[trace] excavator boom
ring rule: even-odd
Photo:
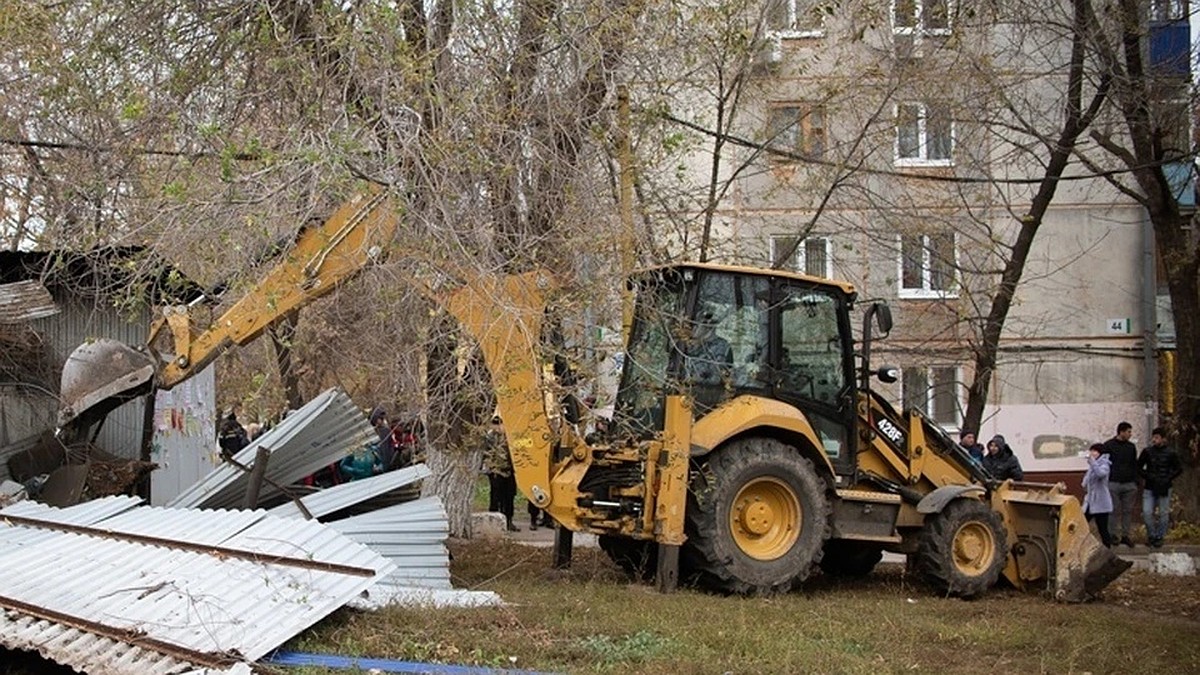
[[[352,197],[320,226],[303,229],[294,244],[259,283],[203,331],[195,330],[188,306],[166,307],[161,318],[152,325],[146,346],[136,349],[112,339],[98,339],[82,344],[66,360],[62,376],[60,426],[97,419],[124,402],[157,388],[169,389],[197,373],[230,347],[250,343],[281,317],[329,293],[355,275],[383,251],[397,228],[398,218],[395,207],[382,189],[372,189]],[[165,330],[171,335],[170,360],[161,363],[151,346]]]

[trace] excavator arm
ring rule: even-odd
[[[396,229],[397,219],[393,206],[381,190],[357,195],[345,203],[320,226],[302,231],[293,249],[256,285],[206,330],[196,333],[186,306],[170,307],[151,328],[148,343],[152,345],[165,326],[172,336],[173,359],[160,370],[157,386],[167,390],[201,370],[233,345],[241,346],[254,340],[281,317],[327,294],[359,272],[380,253]]]
[[[204,330],[196,330],[188,306],[165,307],[162,318],[152,324],[146,346],[137,350],[116,340],[100,338],[81,345],[65,361],[60,394],[64,405],[59,414],[60,427],[74,422],[86,426],[126,401],[159,388],[169,389],[193,376],[232,346],[248,344],[283,316],[327,294],[357,274],[383,251],[396,229],[399,220],[394,205],[380,188],[355,195],[319,226],[302,230],[295,244],[259,283]],[[152,346],[163,334],[170,334],[169,361],[161,362]]]

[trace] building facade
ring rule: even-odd
[[[1072,41],[1060,29],[1072,22],[1069,3],[1002,3],[1004,7],[946,0],[896,0],[889,5],[851,2],[833,6],[801,0],[767,3],[755,25],[767,28],[737,111],[736,135],[758,142],[726,150],[719,173],[728,187],[716,209],[708,261],[781,267],[854,282],[862,299],[888,299],[897,324],[874,358],[900,367],[903,377],[889,392],[897,404],[922,409],[949,431],[960,431],[983,322],[1045,171],[1050,144],[1062,132]],[[979,440],[1002,434],[1033,477],[1060,477],[1086,468],[1082,453],[1090,443],[1111,437],[1118,421],[1132,422],[1136,441],[1146,443],[1159,415],[1158,363],[1163,349],[1171,347],[1170,308],[1156,279],[1153,233],[1143,209],[1103,176],[1123,167],[1086,133],[1080,138],[1033,242],[1003,330]],[[1160,107],[1176,121],[1162,123],[1181,150],[1174,171],[1181,207],[1194,208],[1190,135],[1188,9],[1183,1],[1154,0],[1144,17]],[[1080,99],[1085,108],[1095,95],[1095,62],[1087,61]],[[1122,122],[1108,102],[1093,124],[1107,134]],[[710,159],[697,152],[692,165],[698,177],[712,175]],[[713,114],[702,100],[690,112],[697,120]]]

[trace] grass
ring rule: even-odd
[[[550,571],[550,551],[510,543],[477,541],[453,544],[456,586],[493,589],[508,601],[508,607],[466,610],[389,609],[372,615],[341,610],[288,646],[299,650],[561,673],[874,673],[928,671],[949,673],[1200,672],[1200,590],[1194,580],[1129,573],[1110,588],[1104,601],[1083,605],[1061,605],[1003,588],[972,602],[937,597],[905,576],[900,565],[884,565],[867,579],[849,582],[815,576],[802,591],[771,598],[722,597],[686,590],[665,596],[644,585],[630,583],[595,549],[577,549],[570,572]]]
[[[725,597],[686,590],[663,596],[649,586],[628,582],[597,548],[577,548],[571,571],[550,570],[550,552],[504,540],[451,541],[456,587],[496,590],[509,604],[501,608],[431,610],[394,608],[370,613],[342,609],[293,640],[285,648],[312,652],[546,672],[590,674],[787,673],[1047,673],[1200,672],[1200,586],[1195,579],[1128,573],[1112,585],[1098,603],[1063,605],[1001,587],[975,602],[941,598],[906,576],[901,565],[883,565],[866,579],[847,581],[816,575],[799,591],[777,597]],[[0,675],[63,672],[44,661],[10,662],[15,653],[0,651]],[[314,668],[277,670],[305,675],[345,672]]]

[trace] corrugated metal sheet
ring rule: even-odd
[[[350,603],[355,607],[371,609],[390,604],[401,604],[409,606],[460,607],[489,606],[503,604],[499,596],[492,592],[460,590],[451,588],[448,551],[444,543],[449,532],[447,516],[440,498],[431,497],[376,510],[349,518],[330,522],[329,526],[386,557],[396,565],[396,570]],[[355,505],[388,491],[428,477],[432,473],[423,463],[404,469],[322,490],[301,500],[315,519]],[[303,514],[294,503],[288,502],[268,512],[282,517],[301,518]]]
[[[438,497],[429,497],[329,523],[330,527],[379,553],[395,563],[398,568],[387,581],[393,584],[450,589],[449,556],[444,542],[448,534],[448,522],[442,502]]]
[[[60,311],[47,289],[40,282],[33,280],[25,280],[0,285],[0,323],[18,323],[54,315]]]
[[[3,515],[36,518],[62,524],[81,526],[92,526],[101,521],[142,505],[142,498],[129,496],[117,496],[82,503],[65,509],[56,509],[34,501],[20,501],[0,511]],[[27,547],[57,536],[53,531],[30,528],[0,527],[0,566],[6,566],[5,557],[17,553],[23,547]]]
[[[160,467],[151,473],[150,504],[164,505],[212,471],[221,463],[216,435],[217,421],[215,402],[215,364],[211,364],[200,372],[168,391],[158,391],[155,398],[154,427],[150,459]]]
[[[37,437],[43,432],[53,429],[56,421],[57,394],[37,386],[29,386],[23,383],[13,383],[5,382],[0,384],[0,446],[24,442]],[[7,466],[3,470],[7,473]]]
[[[276,485],[288,485],[334,462],[360,446],[375,439],[374,431],[363,414],[345,394],[332,388],[317,397],[235,455],[234,459],[248,468],[253,466],[258,447],[271,451],[265,476]],[[174,507],[236,508],[243,504],[249,474],[234,466],[224,464],[167,504]],[[264,500],[278,494],[280,490],[265,482],[259,497]]]
[[[11,474],[8,468],[8,460],[12,457],[32,449],[37,445],[39,435],[34,435],[2,447],[0,447],[0,480],[12,479]],[[3,405],[3,397],[0,395],[0,405]]]
[[[240,663],[226,669],[212,669],[113,639],[102,637],[57,623],[39,619],[16,612],[0,612],[0,643],[8,648],[37,652],[49,659],[90,675],[122,675],[134,673],[149,675],[192,673],[201,674],[249,675],[254,671],[248,664]]]
[[[210,512],[143,507],[129,510],[127,501],[99,500],[61,511],[26,501],[0,512],[0,530],[33,530],[9,535],[22,543],[6,547],[1,559],[5,572],[0,578],[0,603],[8,609],[0,639],[6,646],[35,644],[43,655],[60,662],[85,665],[87,672],[140,673],[178,672],[178,663],[224,670],[239,661],[255,661],[393,572],[393,563],[319,522],[278,519],[260,511]],[[55,531],[53,523],[73,519],[90,522],[88,531]]]
[[[444,547],[449,527],[443,504],[438,497],[429,497],[329,523],[331,527],[386,557],[396,565],[396,570],[349,603],[354,607],[371,609],[393,604],[409,606],[462,607],[493,606],[502,604],[501,598],[494,592],[455,589],[451,587],[448,550]]]
[[[419,464],[398,470],[328,488],[301,498],[301,502],[312,517],[320,519],[321,517],[360,503],[387,492],[415,482],[431,475],[429,468],[424,464]],[[267,511],[272,515],[280,517],[303,518],[304,515],[295,503],[289,501]]]

